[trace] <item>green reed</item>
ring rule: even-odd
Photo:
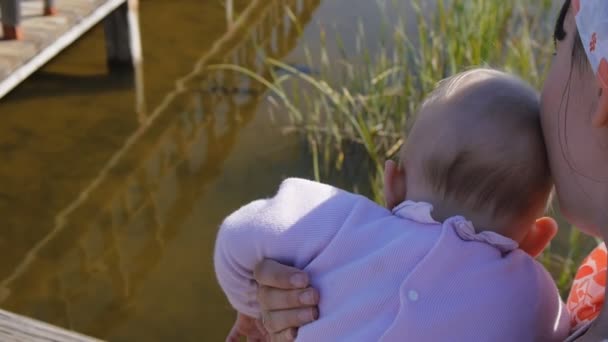
[[[290,128],[306,135],[315,158],[315,164],[322,169],[330,165],[340,168],[345,159],[343,151],[344,144],[355,143],[363,146],[370,160],[373,184],[380,185],[383,161],[396,155],[404,141],[402,137],[411,123],[422,100],[435,86],[438,81],[450,75],[475,66],[493,66],[518,74],[539,87],[545,72],[552,49],[548,16],[552,2],[547,0],[531,5],[525,0],[510,1],[454,0],[439,1],[436,7],[427,1],[413,0],[413,7],[416,14],[417,34],[407,33],[405,20],[399,20],[396,25],[383,25],[384,37],[373,53],[363,47],[365,36],[365,24],[360,22],[357,37],[357,61],[353,62],[344,48],[341,37],[329,38],[330,34],[322,30],[320,39],[323,47],[318,54],[319,65],[315,65],[312,52],[307,51],[308,64],[319,69],[320,75],[308,75],[276,60],[267,61],[274,67],[287,71],[291,76],[283,76],[267,81],[277,87],[273,91],[287,106],[291,115]],[[330,61],[326,47],[328,43],[339,47],[341,58]],[[373,195],[377,201],[382,202],[379,186],[375,186]],[[296,78],[299,82],[295,92],[292,80]],[[322,172],[316,168],[316,174],[321,177]]]
[[[524,0],[500,1],[474,0],[439,0],[436,6],[425,0],[413,0],[413,9],[416,14],[416,34],[407,31],[405,20],[383,25],[384,37],[373,51],[364,47],[366,29],[363,22],[358,23],[356,59],[347,53],[341,37],[333,37],[326,31],[321,31],[322,49],[315,54],[306,49],[307,64],[318,69],[318,74],[307,74],[279,61],[271,59],[267,61],[274,69],[283,69],[288,75],[273,74],[270,80],[239,66],[225,65],[219,67],[244,73],[266,85],[278,101],[278,111],[290,113],[286,131],[301,134],[308,142],[312,156],[315,176],[320,181],[329,173],[339,171],[346,167],[362,168],[361,164],[349,164],[351,147],[358,146],[357,151],[364,151],[367,163],[363,166],[370,174],[371,195],[377,202],[382,203],[382,177],[384,160],[397,157],[398,153],[407,140],[407,132],[423,99],[441,79],[475,66],[490,66],[519,75],[535,86],[540,87],[546,73],[552,51],[551,25],[555,17],[551,0],[532,2]],[[567,293],[573,274],[586,251],[581,248],[583,237],[573,228],[569,234],[566,248],[557,252],[551,247],[540,259],[551,270],[563,294]],[[340,58],[329,58],[328,45],[338,47]],[[379,2],[382,12],[391,10],[390,5]]]

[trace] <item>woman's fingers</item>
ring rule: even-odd
[[[280,289],[264,286],[258,288],[257,296],[258,302],[263,310],[279,310],[301,308],[318,305],[319,300],[319,295],[317,291],[312,288],[289,290]]]
[[[297,336],[297,330],[293,328],[289,328],[291,329],[287,329],[275,334],[273,334],[270,341],[273,342],[288,342],[295,341],[295,340]]]
[[[319,314],[316,306],[319,301],[319,292],[309,287],[309,280],[307,275],[299,269],[283,265],[273,260],[265,260],[256,266],[254,273],[254,277],[258,284],[258,301],[262,309],[263,327],[269,334],[270,341],[281,342],[294,341],[296,337],[298,328],[317,319]]]
[[[225,342],[237,342],[241,341],[241,337],[246,337],[248,341],[265,341],[268,336],[267,332],[263,326],[259,324],[257,319],[238,313],[236,321],[228,335]]]
[[[265,312],[263,313],[264,317],[263,322],[265,329],[273,336],[284,331],[291,328],[297,328],[318,319],[318,310],[312,306],[308,308],[298,309],[293,309]]]
[[[309,284],[308,276],[305,273],[298,269],[281,264],[273,260],[264,260],[256,266],[254,273],[254,277],[258,284],[265,286],[284,289],[297,289],[306,288]]]
[[[225,341],[228,342],[239,342],[242,335],[238,330],[238,326],[235,324],[231,329]]]

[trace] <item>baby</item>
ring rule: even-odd
[[[408,146],[401,151],[401,164],[387,163],[385,174],[385,194],[389,211],[366,198],[324,184],[298,179],[285,180],[275,197],[250,203],[228,217],[222,225],[216,242],[215,263],[217,277],[230,302],[241,315],[255,317],[260,315],[253,275],[254,266],[266,257],[303,269],[310,274],[312,285],[320,291],[319,319],[299,329],[298,341],[562,341],[568,334],[568,318],[552,278],[542,266],[517,246],[524,240],[544,248],[549,238],[530,236],[535,221],[545,210],[552,186],[539,119],[539,104],[536,92],[519,79],[500,72],[486,69],[475,69],[443,81],[424,103],[408,138]]]

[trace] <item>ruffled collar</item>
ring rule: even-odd
[[[509,238],[494,232],[488,231],[477,233],[472,223],[461,216],[455,216],[446,220],[443,224],[449,224],[460,238],[465,241],[474,241],[486,243],[493,246],[498,249],[503,253],[511,252],[519,247],[517,242]],[[423,202],[405,201],[392,210],[393,214],[405,219],[409,219],[422,224],[442,224],[432,218],[432,214],[433,207],[430,203]]]

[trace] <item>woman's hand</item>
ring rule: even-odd
[[[241,337],[246,337],[248,342],[264,342],[268,341],[268,337],[266,331],[256,319],[245,315],[240,313],[238,313],[236,321],[231,330],[227,338],[226,337],[226,342],[237,342],[241,341]]]
[[[309,286],[309,280],[307,274],[298,269],[284,265],[272,260],[265,260],[256,266],[254,277],[258,284],[258,299],[262,312],[262,322],[269,335],[270,340],[274,342],[291,341],[295,340],[298,328],[317,319],[318,315],[318,309],[319,295],[317,291]]]

